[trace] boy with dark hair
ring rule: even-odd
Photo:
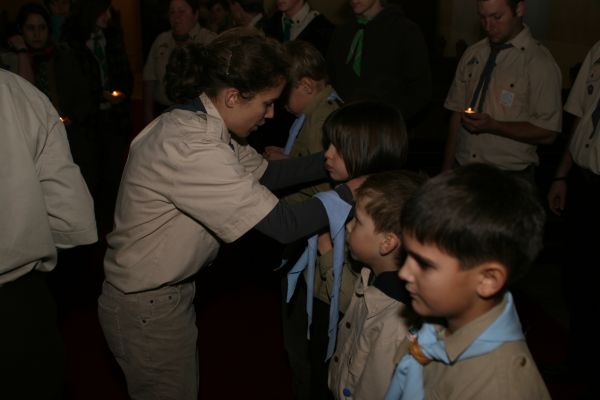
[[[489,165],[471,164],[435,177],[425,184],[405,205],[402,216],[402,242],[407,255],[399,274],[411,296],[413,310],[424,318],[435,318],[441,325],[425,323],[400,351],[401,357],[385,399],[418,399],[429,398],[462,399],[550,399],[549,394],[530,354],[508,286],[524,274],[541,249],[545,213],[531,184]]]
[[[353,259],[364,264],[347,311],[339,325],[337,349],[329,368],[329,386],[336,399],[382,399],[393,375],[395,353],[403,341],[413,318],[404,306],[410,299],[402,281],[398,279],[397,272],[401,263],[401,231],[400,218],[403,205],[424,180],[422,176],[402,171],[389,171],[369,176],[357,192],[354,218],[346,225],[348,247]]]

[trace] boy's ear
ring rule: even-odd
[[[478,267],[480,269],[479,274],[479,281],[476,289],[479,296],[485,299],[492,298],[502,291],[506,283],[507,275],[506,267],[498,262],[493,261],[491,262],[487,262]]]
[[[316,89],[315,81],[314,80],[307,77],[302,77],[298,83],[298,84],[306,94],[313,94],[313,93]]]
[[[223,96],[225,105],[229,108],[232,108],[239,103],[239,99],[240,99],[238,90],[234,88],[226,88],[224,91]]]
[[[381,256],[385,256],[395,251],[399,247],[400,243],[400,238],[395,234],[390,232],[383,234],[383,239],[379,245],[379,252]]]

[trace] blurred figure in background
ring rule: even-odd
[[[189,43],[207,44],[217,35],[213,32],[200,26],[198,22],[199,12],[199,5],[197,0],[170,0],[168,12],[171,30],[161,33],[155,40],[152,46],[143,70],[144,90],[144,124],[148,123],[168,107],[173,104],[166,94],[164,80],[167,62],[173,49]]]

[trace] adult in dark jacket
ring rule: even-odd
[[[386,102],[398,107],[408,121],[427,106],[431,98],[431,76],[427,48],[420,28],[406,16],[400,5],[388,4],[383,0],[352,0],[350,4],[356,17],[353,21],[338,27],[333,33],[327,55],[327,60],[332,84],[345,102],[360,99],[372,99]]]
[[[327,50],[334,27],[334,26],[326,17],[310,7],[308,3],[304,0],[278,0],[276,3],[278,11],[265,21],[263,28],[266,34],[282,42],[293,40],[304,40],[310,43],[318,49],[321,53],[325,54]]]

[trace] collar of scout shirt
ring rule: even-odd
[[[367,310],[367,318],[373,317],[385,309],[391,304],[398,302],[407,304],[410,299],[406,290],[404,282],[399,279],[396,271],[385,271],[376,276],[371,279],[374,273],[368,266],[361,269],[361,283],[355,287],[355,294],[363,297]],[[372,281],[370,285],[368,281]]]
[[[315,10],[311,10],[309,5],[306,1],[304,5],[294,16],[291,17],[293,23],[290,29],[290,40],[296,39],[299,34],[319,13]],[[281,23],[283,28],[285,21],[284,23],[284,18],[290,18],[283,14],[282,13]]]
[[[446,364],[452,364],[459,361],[491,352],[506,342],[523,340],[524,336],[511,294],[507,291],[501,304],[447,337],[443,338],[443,332],[438,332],[435,325],[424,323],[417,336],[421,352],[430,359],[440,361]],[[384,400],[424,399],[424,393],[422,375],[423,366],[410,354],[406,354],[400,361],[397,366]]]
[[[520,51],[525,51],[530,46],[535,43],[535,42],[527,25],[524,24],[523,29],[511,40],[506,43],[512,44],[514,48]]]
[[[231,144],[235,142],[235,140],[232,140],[231,135],[229,131],[225,125],[224,121],[214,104],[208,96],[204,92],[200,96],[200,100],[204,106],[206,110],[209,117],[207,120],[208,127],[207,132],[208,135],[213,135],[222,141],[230,146],[235,151],[235,147]]]

